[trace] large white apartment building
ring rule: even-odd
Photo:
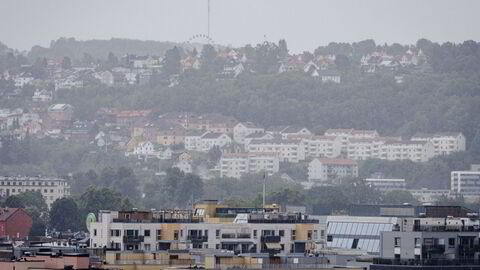
[[[348,144],[350,139],[371,139],[375,138],[379,136],[378,132],[375,130],[365,130],[345,129],[329,129],[325,132],[324,136],[330,136],[339,137],[341,141],[341,151],[343,154],[347,154],[348,150]]]
[[[324,182],[329,181],[333,181],[337,179],[348,177],[358,177],[358,165],[356,161],[348,159],[337,159],[319,158],[315,158],[309,163],[308,170],[308,180],[313,181],[319,181]]]
[[[378,137],[380,138],[363,138],[359,139],[353,138],[348,140],[348,150],[347,154],[348,158],[356,160],[377,159],[382,159],[381,152],[382,154],[382,149],[386,141],[385,139]]]
[[[428,141],[391,141],[384,144],[381,149],[381,159],[394,161],[397,160],[410,160],[414,162],[425,162],[434,156],[434,148],[432,143]]]
[[[340,137],[330,136],[313,136],[310,138],[304,140],[305,147],[306,151],[306,156],[311,157],[321,157],[334,158],[338,157],[341,153],[342,147],[342,141]]]
[[[434,148],[434,155],[437,156],[444,155],[448,155],[455,152],[466,151],[466,140],[463,134],[458,132],[439,132],[441,133],[429,134],[418,134],[414,135],[411,139],[413,141],[427,141],[432,143]]]
[[[232,140],[230,136],[224,133],[219,133],[199,131],[190,131],[185,137],[184,141],[186,150],[195,151],[207,152],[211,149],[216,146],[221,147],[231,144]]]
[[[270,175],[279,172],[279,159],[277,153],[257,153],[229,153],[223,154],[219,162],[220,164],[220,177],[228,177],[239,178],[243,175],[249,173],[255,173],[264,172]]]
[[[268,152],[272,152],[277,154],[281,162],[288,162],[297,163],[300,161],[305,160],[306,155],[305,146],[302,140],[296,139],[290,139],[286,140],[282,139],[262,140],[257,140],[255,139],[250,141],[250,142],[246,148],[249,153]]]
[[[298,213],[280,213],[278,208],[231,208],[217,204],[215,200],[194,205],[196,210],[134,211],[100,211],[98,220],[89,224],[90,246],[94,248],[104,247],[125,250],[142,250],[146,251],[184,249],[203,249],[228,250],[237,253],[268,253],[273,254],[302,253],[308,250],[315,250],[316,244],[324,241],[325,225],[319,224],[318,220],[310,219],[307,215]]]
[[[28,191],[39,191],[43,196],[49,208],[55,200],[71,195],[70,194],[70,187],[67,181],[63,179],[56,178],[42,177],[29,177],[22,176],[18,177],[0,177],[0,196],[6,196],[17,195],[23,192]]]

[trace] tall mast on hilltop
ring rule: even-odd
[[[210,36],[210,0],[207,0],[207,36],[211,37]]]

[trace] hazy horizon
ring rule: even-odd
[[[261,1],[249,0],[211,0],[211,36],[218,44],[238,47],[247,44],[256,44],[264,40],[275,41],[285,38],[291,50],[297,52],[314,49],[320,45],[325,45],[331,42],[353,42],[372,38],[378,44],[389,43],[414,44],[419,38],[426,38],[435,42],[462,42],[466,40],[480,40],[480,17],[475,14],[480,8],[480,1],[468,0],[455,1],[441,0],[416,1],[412,0],[398,1],[370,0],[361,1],[341,0],[265,0]],[[12,48],[22,50],[30,50],[33,45],[49,46],[50,42],[61,37],[73,37],[78,40],[121,38],[145,40],[184,42],[192,35],[207,33],[207,0],[171,0],[153,1],[109,0],[99,1],[89,0],[77,1],[48,0],[42,1],[20,0],[4,0],[0,5],[0,41]]]

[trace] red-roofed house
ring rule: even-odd
[[[26,238],[29,234],[32,226],[32,219],[24,209],[20,208],[0,208],[0,237],[4,238],[15,239],[22,239]]]

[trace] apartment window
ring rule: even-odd
[[[256,239],[257,237],[257,230],[254,230],[253,233],[254,238]]]
[[[216,230],[216,239],[219,239],[220,237],[220,230]]]
[[[157,241],[160,240],[161,240],[161,235],[162,231],[161,230],[157,230],[156,232],[157,236]]]
[[[144,236],[146,237],[150,237],[150,230],[144,230]]]
[[[144,250],[146,251],[150,251],[151,249],[151,245],[149,244],[144,244]]]
[[[97,229],[94,229],[94,236],[97,236]]]
[[[279,235],[280,237],[284,237],[285,232],[283,231],[285,230],[279,230]]]
[[[415,238],[414,241],[415,247],[420,247],[421,245],[421,243],[420,238]]]
[[[450,248],[456,247],[455,246],[455,238],[449,238],[448,240],[448,244]]]
[[[220,249],[220,245],[218,244],[216,244],[215,247],[215,249]]]
[[[307,240],[312,240],[312,231],[310,230],[308,230],[307,235]]]
[[[115,237],[119,237],[120,235],[120,230],[110,230],[110,236]]]
[[[296,240],[296,230],[292,230],[291,233],[291,239],[292,241]]]
[[[121,253],[116,253],[115,255],[115,259],[118,260],[122,259],[121,258]]]
[[[401,238],[399,237],[395,237],[394,240],[394,246],[396,247],[400,247],[401,243]]]
[[[351,247],[353,249],[357,249],[358,244],[359,240],[360,239],[354,239]]]
[[[175,229],[174,234],[173,240],[179,240],[179,232],[180,231],[176,230]]]
[[[321,238],[324,238],[325,235],[325,231],[323,230],[320,231],[321,234]]]

